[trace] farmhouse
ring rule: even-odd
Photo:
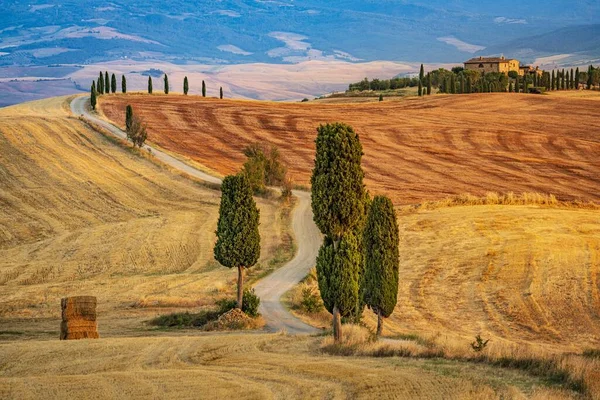
[[[516,71],[520,73],[520,62],[515,59],[507,59],[503,56],[501,57],[478,57],[469,60],[464,63],[466,70],[475,70],[480,72],[489,73],[495,72],[508,74],[511,71]]]

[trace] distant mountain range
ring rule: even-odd
[[[217,64],[242,63],[291,63],[308,60],[346,60],[355,62],[379,60],[425,62],[460,62],[474,54],[504,53],[508,56],[520,55],[529,61],[557,53],[580,53],[583,60],[600,57],[599,25],[591,25],[600,20],[600,4],[597,0],[571,1],[548,0],[541,4],[512,0],[500,2],[445,0],[368,0],[364,1],[348,0],[335,1],[325,0],[211,0],[194,2],[179,0],[160,0],[149,2],[86,0],[75,1],[59,0],[54,2],[31,1],[3,1],[0,19],[0,66],[68,64],[89,64],[118,59],[150,60],[154,59],[181,64],[192,63]]]

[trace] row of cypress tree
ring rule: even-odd
[[[311,179],[311,192],[312,208],[316,225],[324,235],[324,241],[317,258],[317,279],[322,299],[327,310],[331,313],[334,337],[338,343],[341,339],[341,319],[360,320],[365,304],[378,315],[378,334],[382,332],[383,319],[392,313],[396,303],[398,287],[398,228],[395,214],[391,201],[387,198],[378,196],[371,201],[363,183],[364,173],[361,166],[362,148],[359,138],[351,126],[339,123],[320,125],[317,131],[315,164]]]
[[[168,76],[166,73],[163,78],[164,84],[163,89],[165,94],[169,94],[169,85]],[[183,91],[184,95],[187,95],[189,91],[189,81],[186,75],[183,82]],[[148,93],[152,95],[153,89],[153,83],[152,78],[150,75],[148,78]],[[204,80],[202,80],[202,96],[206,98],[206,84]],[[220,99],[223,99],[223,89],[224,88],[220,87]]]

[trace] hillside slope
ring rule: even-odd
[[[168,150],[184,155],[222,174],[237,170],[244,161],[243,150],[248,144],[258,142],[277,145],[296,183],[307,185],[313,165],[315,131],[319,124],[338,121],[351,124],[360,135],[365,154],[363,160],[368,188],[373,194],[384,193],[390,195],[397,204],[415,203],[467,192],[481,196],[488,191],[552,193],[563,199],[600,200],[600,165],[597,161],[600,153],[600,120],[593,115],[599,103],[591,99],[507,94],[486,94],[458,96],[437,96],[393,102],[356,104],[280,103],[207,99],[194,96],[109,95],[101,98],[101,110],[120,127],[124,124],[125,106],[130,103],[149,125],[149,140]]]
[[[213,303],[213,299],[233,292],[235,274],[214,261],[212,254],[220,194],[194,183],[148,161],[131,151],[121,148],[70,115],[64,98],[55,98],[0,110],[0,243],[0,331],[15,330],[58,337],[59,300],[62,296],[83,294],[99,296],[100,335],[118,335],[121,324],[129,332],[140,329],[139,319],[155,315],[158,307],[200,306]],[[288,210],[281,210],[277,202],[260,200],[259,206],[261,210],[262,266],[266,268],[273,257],[284,257],[290,245],[287,216]]]

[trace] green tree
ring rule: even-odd
[[[206,97],[206,85],[204,79],[202,82],[202,96],[205,97]]]
[[[113,73],[111,77],[111,93],[116,93],[117,87],[117,82],[115,74]]]
[[[588,69],[587,90],[591,90],[593,86],[593,74],[594,70],[592,65],[590,65]]]
[[[127,138],[132,141],[134,147],[137,146],[141,148],[147,138],[147,132],[146,127],[138,116],[133,115],[131,120],[131,124],[127,130]]]
[[[364,220],[367,196],[363,182],[364,174],[361,166],[362,146],[358,136],[350,126],[339,123],[320,125],[317,131],[315,164],[311,179],[311,195],[314,220],[317,226],[326,237],[317,259],[317,271],[319,286],[324,303],[333,317],[334,339],[339,342],[341,338],[341,317],[350,316],[355,313],[359,302],[359,283],[362,260],[359,241],[356,236],[356,229]]]
[[[110,83],[108,71],[105,71],[104,84],[105,85],[104,92],[107,94],[111,93],[110,92]]]
[[[223,89],[224,88],[220,87],[220,99],[223,99],[224,95],[223,97]]]
[[[217,241],[214,247],[214,257],[222,265],[229,268],[238,268],[237,300],[237,308],[242,309],[243,305],[243,278],[244,268],[249,268],[255,265],[260,254],[259,211],[252,196],[252,191],[246,177],[241,174],[239,175],[225,177],[221,186],[222,193],[219,212],[219,218],[216,233]]]
[[[184,79],[183,85],[183,89],[184,95],[187,95],[189,90],[189,84],[187,76],[185,76]]]
[[[90,103],[93,110],[97,109],[96,108],[97,101],[96,96],[96,89],[95,82],[93,81],[91,86],[90,97]]]
[[[472,91],[472,85],[471,76],[467,76],[466,83],[466,93],[470,94]]]
[[[529,82],[527,78],[528,77],[525,77],[524,82],[523,93],[529,93]]]
[[[551,78],[550,86],[550,90],[554,90],[555,88],[555,72],[556,71],[552,70],[551,76],[550,80]]]
[[[379,96],[379,102],[382,102],[383,100],[383,96],[381,93]]]
[[[122,76],[121,85],[122,89],[122,93],[126,93],[127,91],[127,86],[126,79],[125,75]]]
[[[459,77],[459,93],[462,94],[465,92],[465,85],[464,78],[463,74],[460,74]]]
[[[168,77],[166,73],[164,76],[164,93],[168,95],[169,93],[169,86]]]
[[[575,74],[574,87],[575,89],[579,89],[580,79],[580,72],[578,67],[577,66]]]
[[[456,75],[452,74],[450,82],[450,93],[452,94],[456,94],[456,81],[455,76]]]
[[[152,82],[152,78],[150,75],[148,78],[148,93],[151,94],[152,94],[153,88]]]
[[[427,95],[431,95],[432,93],[432,88],[431,75],[429,72],[427,75]]]
[[[99,93],[100,94],[104,94],[104,76],[102,72],[100,72],[97,85],[97,90]]]
[[[566,82],[565,78],[566,78],[565,70],[563,69],[561,73],[561,90],[565,90],[566,88],[565,82]]]
[[[423,94],[423,87],[421,79],[419,79],[418,84],[418,95],[420,98]]]
[[[126,129],[127,133],[130,129],[133,121],[133,109],[131,105],[127,105],[126,110],[126,117],[125,119]]]
[[[366,305],[377,314],[378,319],[377,330],[377,336],[381,335],[383,327],[383,318],[388,318],[392,313],[396,305],[398,292],[399,242],[399,231],[393,204],[389,198],[382,196],[376,196],[370,205],[364,233],[365,271],[364,284],[364,297]]]
[[[419,77],[419,81],[423,82],[424,76],[425,76],[424,73],[424,65],[422,64],[421,63]]]
[[[565,85],[567,90],[570,89],[570,76],[568,70],[566,73],[565,81]]]
[[[508,88],[509,93],[512,93],[513,91],[513,84],[511,81],[509,84],[509,90]]]

